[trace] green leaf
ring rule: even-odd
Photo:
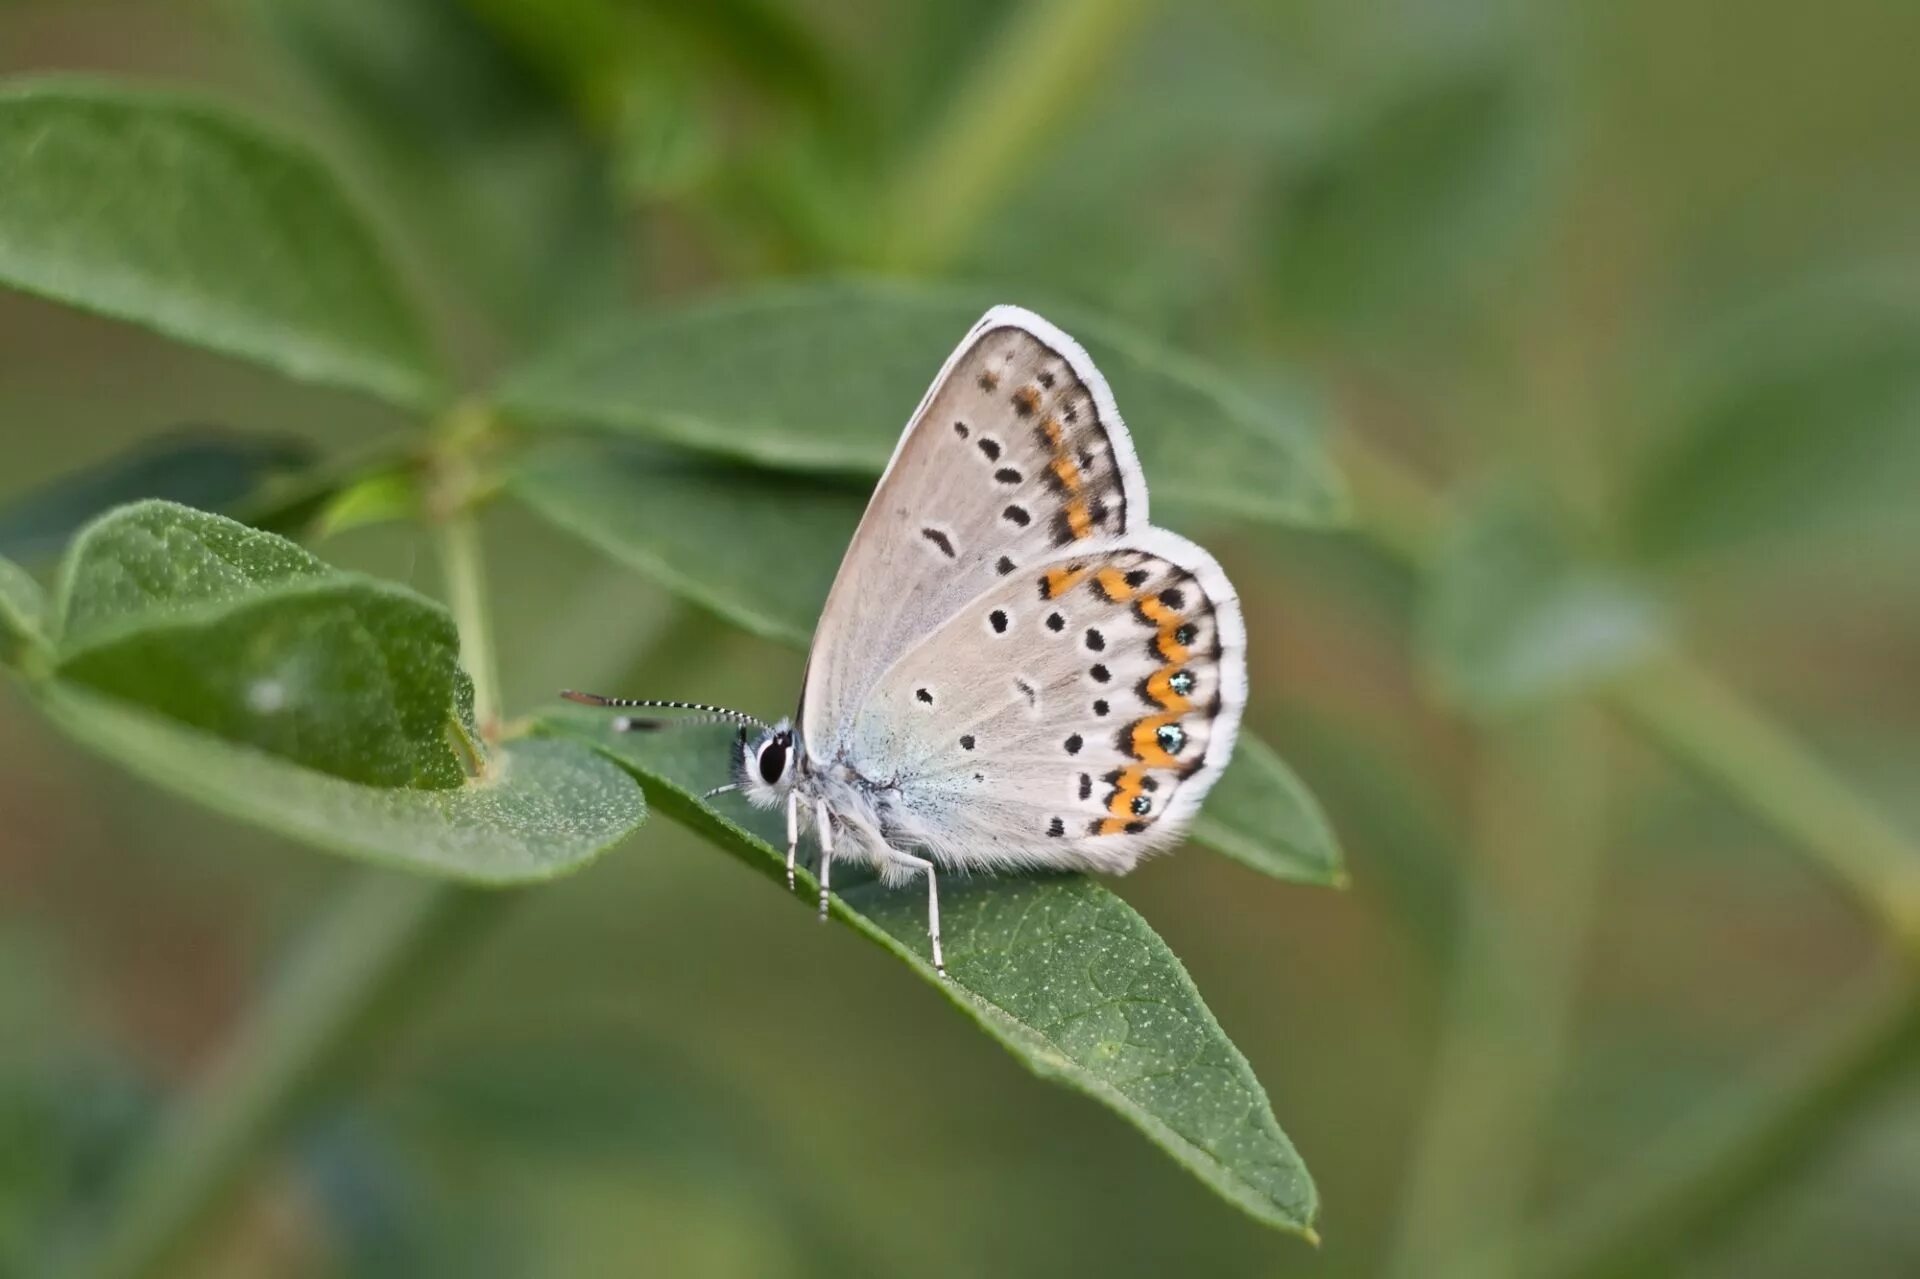
[[[744,630],[797,648],[809,642],[841,557],[866,505],[866,490],[741,468],[707,465],[653,448],[549,446],[534,450],[509,477],[509,491],[559,527]]]
[[[203,428],[189,428],[146,443],[23,494],[0,509],[0,553],[27,561],[56,554],[86,522],[112,507],[143,499],[160,498],[204,510],[228,510],[254,497],[275,477],[307,467],[315,458],[313,447],[295,437],[247,434]]]
[[[531,422],[609,431],[781,469],[878,475],[908,418],[952,349],[996,297],[876,282],[825,282],[767,289],[615,322],[534,362],[507,379],[499,394],[505,410]],[[1310,525],[1334,523],[1345,511],[1344,489],[1318,438],[1318,413],[1306,399],[1283,393],[1257,400],[1204,367],[1098,324],[1056,313],[1052,318],[1081,340],[1111,383],[1156,496],[1217,514]]]
[[[1525,224],[1539,202],[1548,148],[1542,145],[1543,124],[1551,104],[1508,61],[1485,54],[1425,70],[1386,100],[1330,131],[1311,158],[1284,173],[1275,194],[1279,209],[1270,255],[1275,297],[1288,311],[1335,323],[1367,322],[1417,301],[1450,303],[1466,288],[1485,283],[1490,254]]]
[[[38,582],[21,567],[8,559],[0,558],[0,661],[17,664],[29,648],[44,646],[44,598]]]
[[[1271,1106],[1243,1056],[1221,1030],[1171,950],[1124,901],[1085,878],[994,879],[948,876],[942,883],[943,938],[950,980],[940,980],[927,958],[926,897],[916,890],[890,890],[873,880],[836,895],[833,912],[857,931],[899,957],[1038,1075],[1088,1094],[1121,1115],[1218,1193],[1263,1223],[1310,1237],[1318,1200],[1309,1174],[1271,1113]],[[609,735],[604,717],[561,712],[542,722],[555,734],[581,735],[640,776],[659,806],[776,881],[785,865],[780,817],[736,802],[710,807],[696,797],[726,771],[730,732],[691,727],[670,733]]]
[[[1664,626],[1658,603],[1624,573],[1580,552],[1551,516],[1515,489],[1495,489],[1467,507],[1432,567],[1420,630],[1424,655],[1446,693],[1465,704],[1485,710],[1500,710],[1534,700],[1571,693],[1609,677],[1653,655],[1662,643]]]
[[[466,772],[454,741],[471,733],[471,686],[458,664],[458,638],[444,609],[403,588],[335,571],[290,542],[219,517],[158,501],[119,508],[79,535],[63,565],[56,600],[57,676],[236,742],[241,742],[342,779],[374,786],[455,788]]]
[[[1342,856],[1329,821],[1308,788],[1266,743],[1243,730],[1228,768],[1210,793],[1193,827],[1193,839],[1275,878],[1312,884],[1345,886],[1346,880]]]
[[[660,584],[751,633],[797,647],[808,645],[840,559],[866,505],[867,491],[750,470],[710,466],[656,449],[568,444],[533,449],[509,478],[509,490],[546,518]],[[1303,785],[1265,745],[1243,731],[1235,759],[1217,786],[1193,831],[1193,838],[1277,878],[1324,884],[1344,882],[1340,854],[1327,823]]]
[[[332,178],[304,149],[212,106],[111,85],[67,80],[27,80],[0,90],[0,283],[140,324],[173,337],[261,363],[295,377],[364,391],[411,407],[432,403],[440,385],[425,339],[375,241]]]
[[[568,88],[497,34],[461,0],[260,0],[257,9],[294,68],[341,121],[356,156],[365,158],[382,198],[394,201],[412,241],[442,269],[437,273],[523,338],[555,331],[611,309],[623,295],[628,239],[616,200],[606,145],[581,117],[582,102],[569,100]]]
[[[1711,556],[1797,551],[1826,538],[1883,527],[1908,541],[1917,530],[1913,494],[1920,489],[1920,307],[1910,298],[1887,297],[1877,275],[1871,285],[1849,280],[1793,291],[1719,326],[1688,359],[1678,405],[1667,414],[1669,444],[1639,476],[1626,518],[1637,555],[1664,568]],[[1760,556],[1755,567],[1774,566],[1775,557]]]
[[[500,886],[547,880],[578,869],[637,829],[646,815],[643,793],[625,773],[579,744],[550,740],[515,740],[495,749],[485,778],[451,789],[433,790],[359,785],[220,738],[75,685],[57,681],[33,688],[39,703],[55,724],[92,749],[162,787],[208,807],[312,845],[390,867],[478,884]]]

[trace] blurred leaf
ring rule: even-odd
[[[403,468],[377,472],[338,491],[324,502],[314,520],[313,535],[317,540],[335,536],[349,529],[412,518],[420,514],[418,485],[410,471]]]
[[[1229,767],[1209,795],[1193,826],[1193,838],[1257,870],[1279,879],[1322,885],[1344,885],[1346,879],[1341,852],[1329,822],[1309,789],[1268,745],[1243,728]]]
[[[623,772],[576,743],[547,740],[514,740],[494,749],[487,776],[453,789],[429,790],[361,785],[313,771],[57,680],[32,691],[55,724],[95,751],[189,800],[314,846],[406,871],[430,874],[478,885],[502,886],[547,880],[579,869],[636,829],[646,817],[643,794]]]
[[[295,377],[356,389],[414,407],[432,402],[439,384],[427,343],[374,239],[328,173],[303,149],[210,105],[108,84],[65,80],[27,80],[0,90],[0,283],[150,327],[169,336],[261,363]]]
[[[1316,155],[1283,174],[1276,195],[1279,207],[1270,256],[1278,304],[1289,312],[1331,322],[1368,321],[1421,298],[1451,298],[1487,272],[1492,248],[1524,222],[1537,198],[1545,152],[1537,136],[1549,104],[1529,88],[1513,64],[1485,55],[1431,69],[1362,116],[1331,130]]]
[[[1803,546],[1816,536],[1892,523],[1900,533],[1916,533],[1914,493],[1920,492],[1920,306],[1868,296],[1856,287],[1825,297],[1792,290],[1756,315],[1747,315],[1712,337],[1695,357],[1691,390],[1669,430],[1674,442],[1647,468],[1630,500],[1629,525],[1637,553],[1662,565],[1711,554]]]
[[[440,261],[441,275],[469,293],[523,338],[554,331],[611,308],[622,297],[627,235],[614,195],[608,150],[559,86],[458,0],[258,0],[261,14],[294,65],[344,121],[362,154],[371,160],[383,194],[398,194],[417,244]]]
[[[715,466],[655,449],[548,447],[534,451],[509,478],[509,490],[554,524],[596,546],[606,554],[751,633],[799,648],[808,644],[839,563],[867,502],[866,491],[744,468]]]
[[[1662,642],[1663,622],[1657,602],[1618,570],[1582,557],[1550,515],[1516,490],[1496,490],[1467,507],[1431,569],[1421,628],[1424,655],[1445,691],[1466,705],[1494,711],[1532,700],[1574,692],[1649,657]]]
[[[871,282],[827,282],[767,289],[620,321],[532,363],[507,380],[499,398],[508,411],[533,422],[617,432],[783,469],[878,474],[931,379],[993,299],[985,295]],[[1219,514],[1314,525],[1333,523],[1345,513],[1344,488],[1318,440],[1317,410],[1301,400],[1271,403],[1249,397],[1203,366],[1071,316],[1054,316],[1080,339],[1110,382],[1156,492]]]
[[[941,883],[943,934],[950,980],[939,979],[927,958],[925,894],[865,882],[835,897],[834,912],[857,931],[899,957],[1039,1076],[1081,1091],[1115,1110],[1222,1196],[1265,1224],[1309,1236],[1318,1201],[1309,1174],[1272,1116],[1270,1105],[1244,1058],[1222,1032],[1173,953],[1123,901],[1084,877],[1018,879],[948,876]],[[780,879],[785,858],[781,816],[731,802],[723,811],[696,798],[726,768],[732,732],[690,727],[671,733],[609,735],[604,717],[561,712],[542,721],[551,732],[578,736],[631,768],[665,810],[770,878]]]
[[[863,492],[748,469],[707,466],[657,449],[550,446],[535,450],[509,479],[509,490],[554,523],[667,588],[752,633],[803,649],[809,642],[837,568],[867,501]],[[1341,882],[1340,854],[1330,828],[1305,787],[1265,745],[1243,731],[1236,756],[1191,832],[1194,839],[1276,878],[1319,884]]]
[[[334,571],[295,545],[228,520],[166,503],[148,502],[119,509],[91,525],[77,539],[64,564],[56,597],[57,676],[231,741],[246,744],[342,779],[373,786],[456,788],[465,780],[465,768],[449,737],[471,733],[472,686],[458,665],[459,640],[444,609],[404,588]]]
[[[112,507],[147,498],[163,499],[204,510],[227,510],[256,495],[273,477],[305,468],[315,456],[312,446],[294,437],[245,434],[201,428],[189,428],[143,444],[18,496],[0,508],[0,553],[27,561],[56,554],[86,522]]]
[[[28,648],[44,645],[44,597],[38,582],[22,568],[8,559],[0,558],[0,662],[17,663]]]

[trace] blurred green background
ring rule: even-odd
[[[1920,1274],[1920,1097],[1911,928],[1845,869],[1863,812],[1920,832],[1920,46],[1920,8],[1869,1],[1477,3],[693,0],[275,0],[0,3],[0,70],[125,73],[211,93],[314,143],[371,213],[472,380],[619,308],[777,277],[856,269],[982,284],[1019,303],[1108,315],[1233,372],[1257,394],[1316,387],[1356,494],[1354,531],[1305,534],[1194,517],[1248,602],[1255,725],[1313,785],[1343,838],[1353,885],[1341,893],[1286,886],[1198,852],[1157,860],[1118,887],[1173,947],[1260,1076],[1322,1190],[1319,1251],[1246,1221],[1105,1112],[1036,1081],[897,967],[662,820],[587,872],[534,892],[256,1177],[189,1269],[202,1275],[1457,1274]],[[0,1264],[29,1257],[46,1228],[78,1232],[132,1136],[205,1065],[348,866],[163,796],[68,744],[0,690]],[[337,457],[406,425],[396,414],[13,293],[0,293],[0,503],[190,424],[285,432]],[[782,711],[798,687],[800,655],[715,627],[699,661],[632,669],[666,596],[514,508],[487,518],[506,706],[526,711],[581,683]],[[385,524],[327,539],[327,559],[438,590],[414,533]]]

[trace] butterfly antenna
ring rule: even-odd
[[[698,712],[700,717],[692,719],[672,719],[623,716],[614,722],[619,731],[649,731],[666,727],[721,722],[747,726],[763,731],[771,731],[771,726],[754,716],[727,708],[705,704],[674,700],[617,698],[571,690],[563,690],[560,695],[569,700],[586,705],[608,708],[647,708]]]

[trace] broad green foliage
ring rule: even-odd
[[[621,321],[536,361],[509,378],[499,394],[506,409],[530,423],[589,428],[631,435],[780,469],[877,475],[937,370],[989,304],[1016,298],[892,284],[842,282],[773,288]],[[1156,496],[1221,515],[1315,525],[1335,522],[1346,509],[1339,477],[1319,445],[1317,415],[1293,394],[1258,400],[1204,367],[1052,308],[1048,316],[1082,342],[1110,382]]]
[[[262,363],[295,377],[352,388],[414,406],[433,400],[438,382],[427,344],[375,242],[333,179],[300,148],[210,106],[109,86],[69,80],[28,80],[0,90],[0,283],[144,325],[185,341]]]
[[[1547,513],[1517,492],[1493,489],[1464,511],[1432,570],[1421,636],[1426,659],[1445,690],[1469,706],[1491,711],[1574,690],[1620,672],[1652,654],[1663,641],[1663,623],[1657,603],[1625,574],[1581,554]]]
[[[622,297],[626,242],[602,145],[562,85],[488,28],[465,0],[258,0],[257,7],[291,63],[341,121],[358,154],[369,160],[381,198],[398,206],[411,237],[442,269],[442,277],[466,299],[479,301],[511,331],[531,339],[612,309]]]
[[[44,599],[38,583],[21,567],[9,560],[0,557],[0,660],[10,663],[18,661],[28,646],[43,643]]]
[[[337,571],[288,541],[212,515],[158,501],[113,510],[81,532],[62,567],[47,639],[50,670],[33,674],[28,690],[51,718],[73,736],[146,777],[199,802],[322,847],[411,869],[489,884],[539,880],[575,868],[618,841],[644,818],[644,798],[631,779],[584,748],[551,741],[509,743],[490,754],[476,778],[466,774],[473,741],[471,684],[458,664],[458,639],[444,609],[401,588]],[[38,594],[25,574],[0,560],[0,637],[26,632]]]
[[[88,520],[111,507],[147,498],[162,498],[202,510],[227,511],[255,496],[275,478],[309,467],[315,460],[313,447],[294,437],[196,429],[162,437],[42,487],[0,508],[0,554],[28,561],[57,554]]]
[[[1219,1027],[1171,950],[1121,899],[1084,877],[1008,879],[948,876],[942,884],[943,939],[950,981],[938,978],[928,956],[924,894],[867,882],[838,895],[833,910],[844,921],[909,964],[1034,1072],[1092,1096],[1130,1121],[1223,1196],[1266,1224],[1310,1235],[1318,1201],[1310,1176],[1276,1121],[1251,1068]],[[658,734],[609,734],[604,717],[565,712],[545,720],[549,730],[593,742],[647,783],[657,804],[772,878],[782,874],[784,847],[780,815],[755,811],[735,797],[710,806],[696,797],[724,774],[730,731],[693,728]]]
[[[1276,195],[1277,230],[1270,240],[1275,297],[1285,309],[1316,320],[1340,323],[1374,321],[1414,301],[1454,300],[1473,283],[1483,283],[1489,248],[1517,229],[1536,201],[1547,151],[1539,141],[1550,103],[1501,59],[1485,56],[1433,68],[1364,115],[1329,131],[1309,160],[1283,173]]]
[[[535,449],[509,480],[511,492],[555,524],[745,630],[795,647],[808,644],[841,557],[867,503],[867,485],[842,485],[676,459],[663,451],[633,447],[589,448],[567,445]]]
[[[645,817],[644,795],[625,774],[583,748],[561,741],[514,741],[495,750],[485,776],[449,790],[367,786],[339,779],[155,715],[141,707],[56,681],[38,691],[43,708],[67,733],[157,784],[222,812],[319,847],[396,868],[483,885],[512,885],[549,879],[578,869],[631,833]]]
[[[290,542],[216,517],[163,503],[143,503],[116,511],[82,532],[64,568],[57,602],[59,678],[148,707],[164,716],[344,779],[372,786],[459,787],[466,772],[450,739],[471,732],[471,687],[458,664],[458,638],[440,607],[399,587],[334,572]]]
[[[797,647],[808,644],[841,556],[866,505],[865,490],[814,481],[678,461],[656,450],[565,445],[535,450],[511,479],[511,490],[544,516],[676,592],[753,633]],[[1244,731],[1235,759],[1209,799],[1193,832],[1194,839],[1274,877],[1321,884],[1341,881],[1341,855],[1327,821],[1304,786],[1266,746]]]
[[[1798,292],[1717,332],[1697,361],[1676,416],[1675,440],[1645,471],[1632,498],[1628,521],[1637,554],[1665,566],[1715,554],[1718,568],[1738,567],[1737,553],[1804,548],[1824,535],[1885,529],[1909,540],[1920,530],[1913,494],[1920,489],[1920,304],[1884,296],[1888,288],[1848,284]],[[1755,568],[1773,562],[1762,556],[1746,561]]]

